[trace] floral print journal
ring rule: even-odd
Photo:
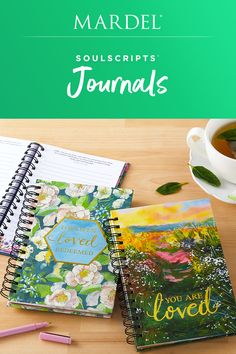
[[[9,269],[13,263],[19,265],[12,280],[6,279],[5,286],[9,288],[8,280],[11,285],[10,292],[8,297],[10,306],[28,309],[59,312],[101,317],[110,317],[113,309],[116,290],[115,276],[111,264],[105,233],[103,229],[103,222],[109,218],[111,209],[130,208],[133,192],[129,189],[125,189],[76,184],[69,184],[62,182],[38,180],[36,186],[29,187],[26,196],[14,242],[12,262]]]

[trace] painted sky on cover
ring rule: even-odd
[[[114,210],[111,213],[112,217],[119,217],[119,225],[122,227],[127,227],[133,225],[139,226],[150,225],[162,225],[183,222],[201,222],[209,218],[213,217],[212,211],[209,199],[199,199],[201,200],[196,200],[180,202],[168,203],[143,207],[133,208],[132,209]]]

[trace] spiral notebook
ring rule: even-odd
[[[131,189],[125,189],[56,182],[39,181],[39,184],[28,187],[23,204],[9,262],[7,268],[2,287],[1,294],[9,299],[9,306],[19,308],[48,311],[99,317],[110,317],[113,309],[116,290],[116,284],[110,259],[103,223],[109,216],[110,209],[126,208],[130,207],[133,193]]]
[[[73,183],[80,183],[94,185],[104,185],[110,187],[114,187],[119,186],[124,175],[128,168],[128,164],[124,162],[72,151],[48,145],[43,145],[33,142],[4,137],[0,137],[0,164],[1,168],[0,181],[0,253],[8,255],[11,249],[12,241],[17,224],[26,186],[33,183],[38,179],[63,180]]]
[[[157,346],[213,337],[232,335],[236,333],[236,309],[235,300],[212,210],[208,199],[197,200],[111,211],[109,244],[112,251],[112,259],[115,270],[121,274],[121,280],[119,292],[122,310],[125,320],[127,339],[128,343],[134,343],[139,351]]]

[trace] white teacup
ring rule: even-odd
[[[212,166],[219,177],[223,177],[226,180],[232,183],[236,184],[236,159],[230,158],[224,155],[214,148],[211,142],[214,135],[219,129],[226,125],[230,123],[236,122],[236,119],[210,119],[206,125],[205,129],[201,128],[193,128],[188,132],[187,139],[188,146],[192,149],[198,147],[200,150],[200,145],[204,145],[205,149],[205,154],[207,154],[209,160]],[[196,139],[198,139],[198,143],[196,145]]]

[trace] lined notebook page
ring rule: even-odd
[[[126,165],[125,162],[115,160],[72,151],[48,145],[43,145],[45,149],[42,153],[42,157],[40,158],[35,171],[32,171],[33,175],[30,179],[29,184],[34,184],[37,179],[53,180],[57,181],[105,186],[112,187],[117,186]],[[20,161],[30,142],[16,139],[0,137],[0,163],[2,164],[0,182],[0,195],[3,196],[8,185],[11,180]],[[17,209],[14,213],[14,217],[12,218],[7,230],[4,231],[4,237],[1,244],[0,252],[5,253],[10,251],[11,243],[14,237],[24,197],[22,197]]]
[[[123,162],[106,158],[89,155],[82,153],[73,152],[69,150],[59,148],[48,145],[44,145],[45,151],[42,152],[42,156],[34,174],[34,179],[41,178],[49,180],[72,182],[85,184],[107,186],[112,187],[116,186],[122,173],[125,163]]]
[[[4,195],[7,188],[16,170],[19,163],[20,163],[25,151],[30,142],[28,141],[14,139],[2,137],[0,137],[0,199]]]

